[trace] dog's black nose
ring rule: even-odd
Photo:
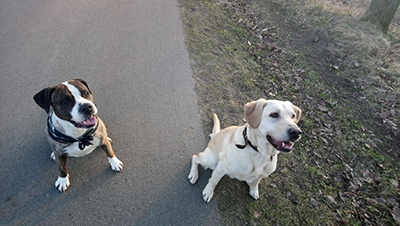
[[[288,132],[289,134],[290,141],[294,141],[298,139],[299,139],[299,138],[302,133],[302,131],[298,129],[291,128]]]
[[[79,113],[86,114],[91,114],[93,109],[93,106],[87,103],[85,104],[80,105],[79,109]]]

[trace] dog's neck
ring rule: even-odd
[[[87,130],[88,129],[82,128],[78,128],[68,121],[61,119],[52,111],[53,112],[50,112],[54,128],[63,133],[66,135],[74,137],[79,137],[83,135]]]
[[[253,145],[257,147],[259,153],[268,157],[272,157],[276,155],[279,151],[278,151],[271,145],[270,144],[266,138],[266,136],[260,133],[259,132],[257,129],[253,129],[250,125],[246,124],[245,127],[246,128],[247,126],[247,134],[248,140],[252,142]]]

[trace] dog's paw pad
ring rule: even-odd
[[[55,160],[55,156],[54,152],[52,152],[50,158],[51,156],[51,158],[54,162],[56,159]]]
[[[114,158],[108,158],[108,161],[110,165],[112,170],[117,171],[119,172],[123,170],[123,163],[116,157],[112,157]]]
[[[69,177],[69,175],[65,176],[67,177],[58,177],[57,181],[55,183],[55,187],[61,192],[65,192],[68,188],[70,184]]]

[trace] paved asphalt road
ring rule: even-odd
[[[202,171],[198,184],[191,186],[186,178],[189,171],[191,155],[205,147],[196,101],[193,82],[180,21],[177,0],[90,0],[82,1],[74,0],[62,1],[40,0],[0,0],[0,129],[0,225],[220,225],[220,220],[215,199],[209,205],[203,201],[201,193],[210,175],[210,171]],[[56,165],[50,158],[51,149],[46,142],[44,133],[46,118],[46,113],[34,103],[32,96],[43,88],[77,77],[85,79],[93,93],[95,102],[99,109],[99,115],[105,122],[116,154],[125,166],[123,173],[115,173],[110,168],[104,152],[100,149],[82,158],[69,158],[67,163],[71,179],[71,186],[63,195],[53,187],[58,174]]]

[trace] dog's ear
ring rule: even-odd
[[[267,104],[267,101],[263,99],[261,99],[259,100],[250,102],[245,105],[244,108],[245,119],[248,124],[253,128],[257,128],[261,122],[262,114],[264,108]]]
[[[92,93],[87,83],[87,82],[82,79],[78,78],[74,79],[72,79],[79,82],[86,86],[88,90],[90,93],[91,95]]]
[[[49,113],[51,104],[51,96],[55,89],[55,87],[49,87],[44,89],[38,93],[33,97],[36,103],[48,113]]]
[[[294,118],[295,123],[298,123],[300,119],[302,112],[300,108],[292,104],[292,106],[295,116],[295,120]]]

